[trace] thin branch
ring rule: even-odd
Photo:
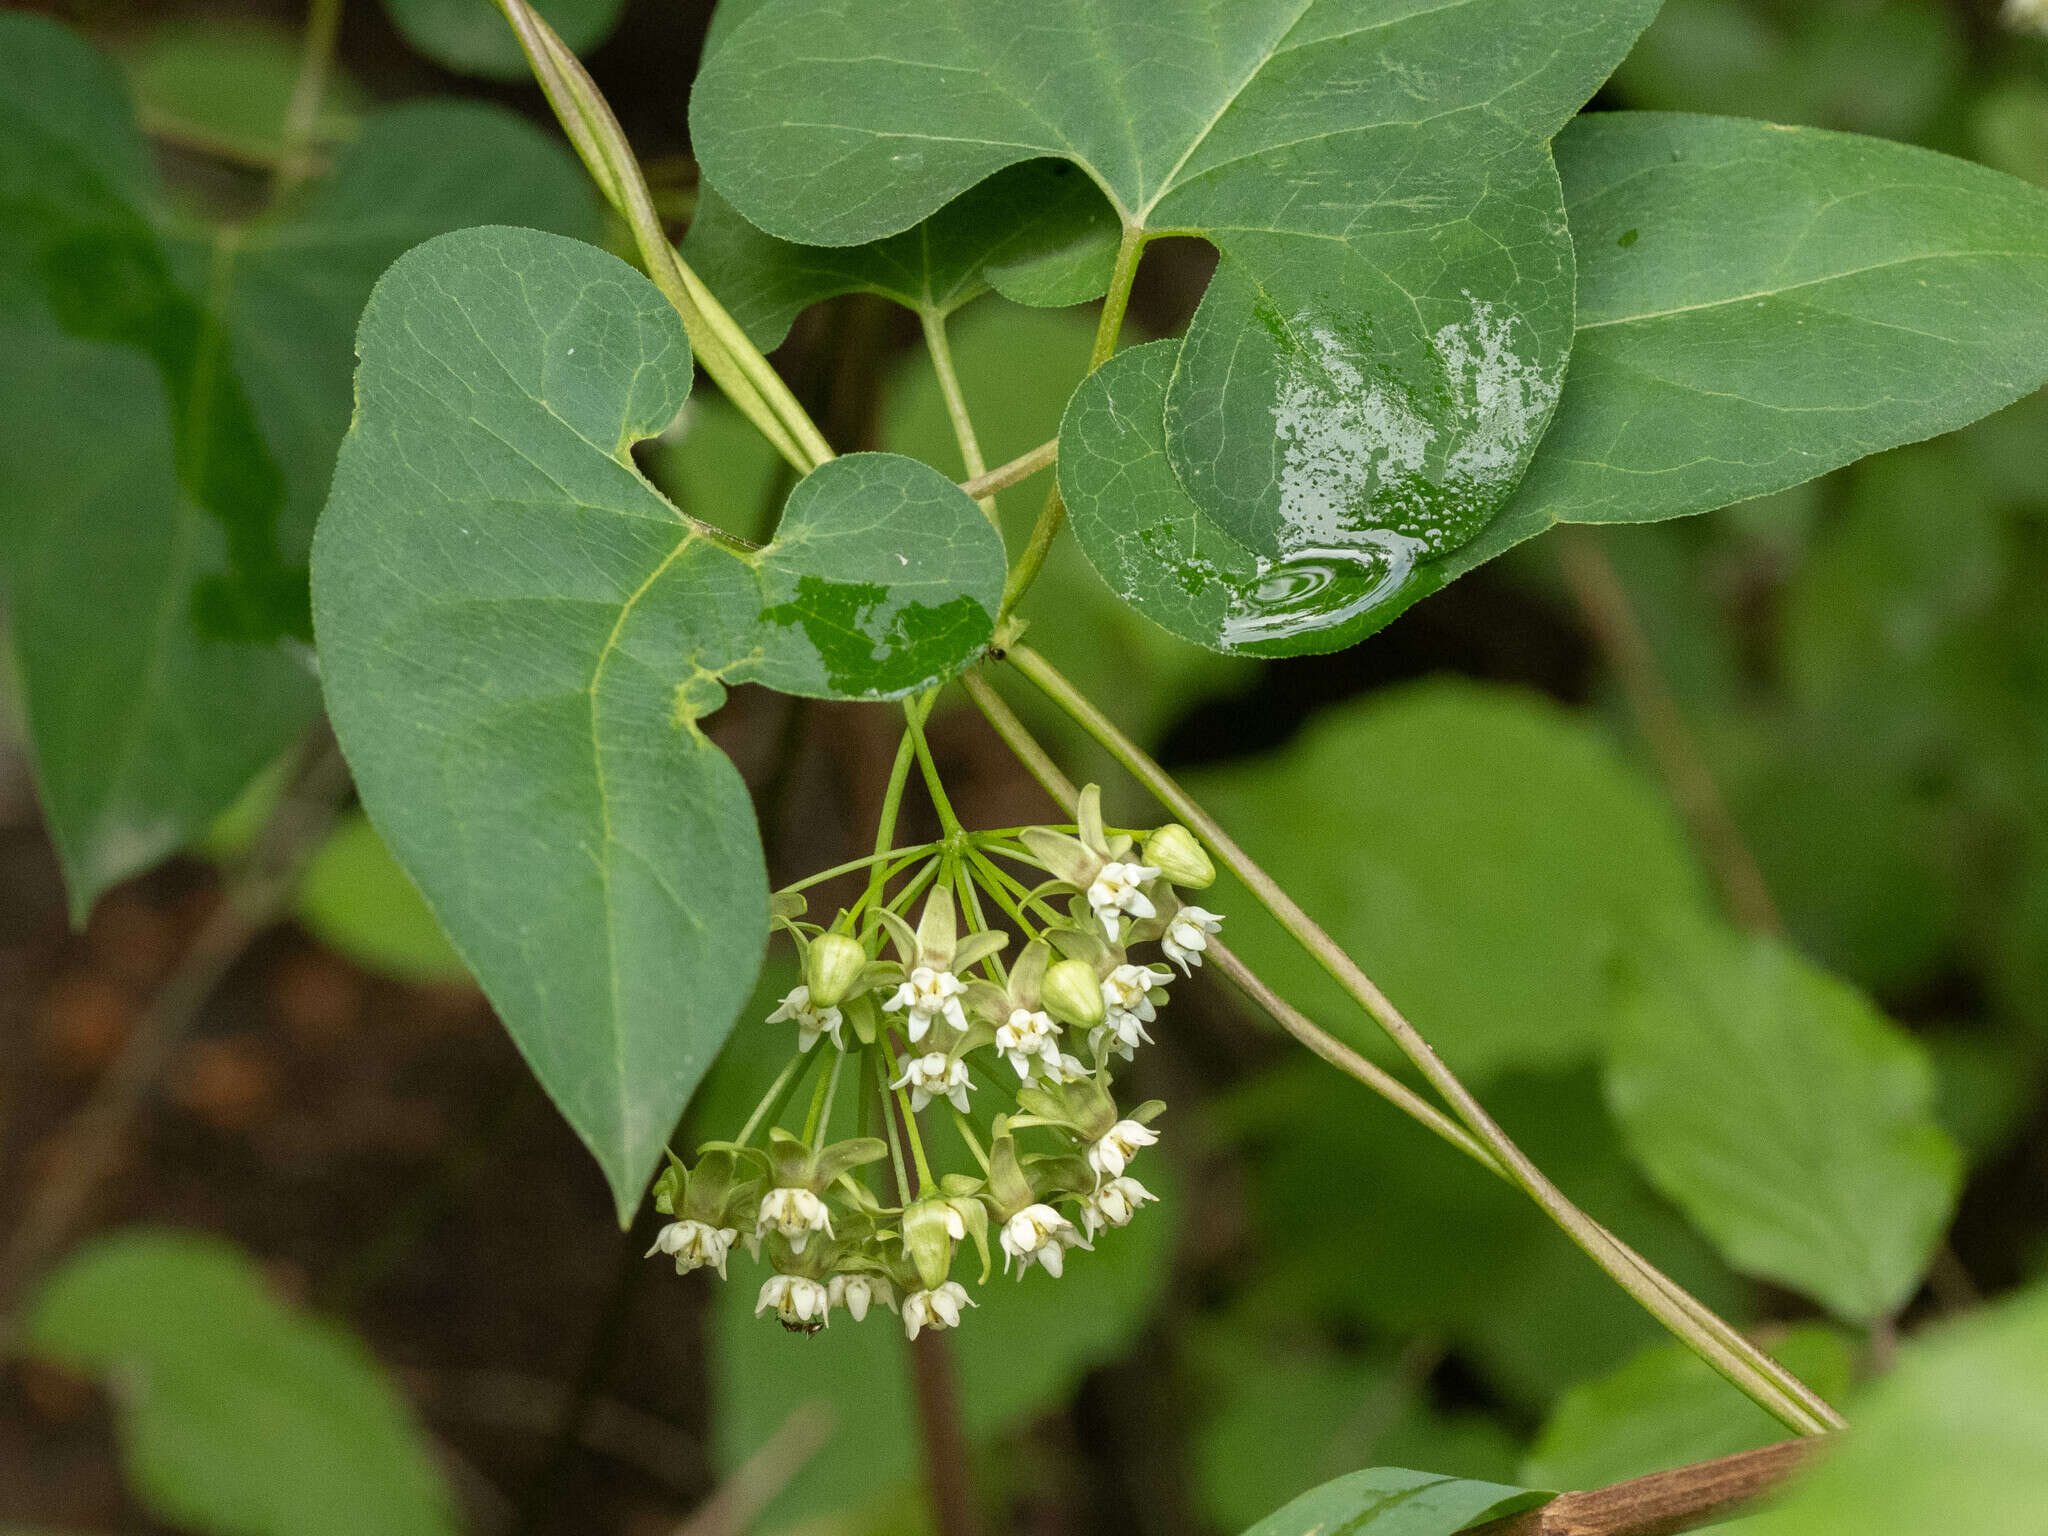
[[[346,767],[324,721],[304,743],[293,781],[228,882],[220,900],[172,974],[137,1021],[123,1049],[63,1134],[50,1175],[38,1186],[0,1257],[0,1304],[10,1311],[5,1329],[11,1334],[14,1306],[78,1224],[95,1191],[117,1161],[122,1137],[169,1059],[224,976],[257,937],[282,914],[311,855],[322,843],[349,783]]]
[[[282,148],[272,175],[271,199],[274,204],[284,201],[313,171],[317,124],[333,61],[342,8],[342,0],[311,0],[301,51],[300,66],[287,107],[282,134]]]
[[[676,1527],[671,1536],[738,1536],[750,1529],[768,1504],[794,1479],[832,1436],[835,1416],[829,1402],[819,1399],[798,1405],[770,1438],[731,1475],[689,1518]]]
[[[1554,542],[1563,574],[1696,841],[1720,885],[1729,910],[1741,926],[1753,932],[1781,933],[1781,919],[1760,869],[1691,734],[1615,569],[1589,530],[1567,526],[1557,529]]]
[[[1782,1484],[1811,1460],[1824,1441],[1809,1438],[1784,1442],[1587,1491],[1565,1493],[1537,1509],[1478,1527],[1468,1536],[1674,1536],[1726,1520]]]
[[[1577,1207],[1534,1165],[1370,978],[1175,781],[1032,648],[1018,644],[1007,651],[1008,660],[1113,755],[1165,807],[1198,834],[1214,854],[1378,1024],[1512,1180],[1611,1277],[1718,1372],[1798,1434],[1815,1434],[1841,1425],[1840,1415],[1810,1388]]]
[[[962,482],[961,487],[968,495],[978,500],[1026,479],[1055,463],[1058,457],[1058,442],[1056,438],[1039,445],[1012,460]]]

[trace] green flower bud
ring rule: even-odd
[[[926,1289],[935,1289],[945,1281],[950,1271],[955,1243],[966,1239],[967,1233],[963,1216],[948,1200],[928,1199],[911,1204],[903,1213],[901,1225],[904,1248]]]
[[[1191,889],[1204,889],[1215,881],[1215,869],[1206,852],[1191,832],[1180,823],[1169,823],[1153,831],[1145,838],[1143,862],[1159,869],[1164,877],[1174,885]]]
[[[1086,1029],[1101,1024],[1106,1014],[1100,980],[1094,966],[1080,960],[1062,959],[1048,966],[1040,988],[1041,1000],[1052,1015],[1064,1023]]]
[[[806,958],[805,975],[812,1007],[820,1008],[836,1006],[844,999],[867,961],[865,950],[857,940],[845,934],[826,932],[811,940]]]

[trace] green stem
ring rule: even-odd
[[[1036,930],[1004,887],[1004,883],[1015,884],[977,849],[968,848],[967,859],[982,872],[981,885],[1020,929],[1027,943],[1038,937]]]
[[[771,1107],[786,1099],[802,1069],[808,1065],[811,1057],[807,1053],[793,1056],[767,1090],[735,1138],[737,1145],[748,1145],[763,1120],[771,1111]]]
[[[890,1106],[890,1074],[884,1063],[886,1044],[883,1052],[874,1053],[874,1075],[882,1117],[884,1121],[896,1180],[899,1205],[908,1204],[911,1197],[911,1187],[906,1168],[896,1116]]]
[[[1138,264],[1147,236],[1143,228],[1128,226],[1123,231],[1108,291],[1104,298],[1088,369],[1090,375],[1113,355],[1127,309]],[[1065,507],[1056,483],[1051,488],[1025,548],[1007,579],[998,620],[1010,614],[1035,580],[1064,521]]]
[[[1058,439],[1051,439],[1005,463],[961,483],[961,488],[969,495],[979,500],[1027,478],[1056,462],[1058,455]]]
[[[958,378],[947,337],[945,316],[929,306],[920,306],[918,313],[924,339],[933,364],[952,428],[969,481],[976,480],[985,474],[987,467]],[[993,494],[984,494],[976,497],[986,517],[1001,530]]]
[[[830,446],[779,375],[684,262],[669,241],[642,171],[611,109],[582,65],[526,0],[496,0],[520,40],[534,74],[568,137],[604,196],[627,221],[647,272],[681,317],[698,360],[724,393],[800,473],[807,473],[833,456]]]
[[[821,1072],[807,1116],[802,1138],[805,1145],[815,1150],[823,1131],[829,1126],[830,1114],[845,1053],[835,1049],[833,1063],[829,1072]]]
[[[912,733],[907,728],[900,741],[887,783],[878,818],[874,852],[877,857],[885,855],[893,845],[900,806],[915,749]],[[878,895],[882,881],[882,867],[876,863],[871,874],[867,898],[870,902]]]
[[[950,1112],[958,1133],[983,1171],[985,1177],[991,1172],[988,1156],[974,1132],[968,1117],[955,1108],[951,1108]]]
[[[893,1088],[918,1176],[918,1194],[921,1199],[933,1190],[936,1184],[928,1164],[915,1114],[910,1107],[907,1089]],[[885,1053],[891,1084],[901,1075],[900,1064],[891,1040],[884,1032],[880,1037],[882,1048]]]
[[[282,133],[283,149],[271,177],[270,198],[273,207],[288,198],[311,172],[313,143],[333,61],[343,0],[311,0],[301,49],[300,64],[286,111]]]
[[[1007,656],[1023,675],[1080,724],[1178,818],[1199,835],[1215,855],[1379,1025],[1444,1100],[1504,1175],[1542,1208],[1607,1273],[1716,1370],[1798,1434],[1814,1434],[1841,1427],[1841,1416],[1794,1376],[1581,1211],[1536,1168],[1369,978],[1174,780],[1029,646],[1012,646]],[[1069,792],[1071,787],[1036,742],[1022,760],[1051,787],[1042,770],[1048,769]],[[1029,734],[1007,709],[990,720],[1013,746]],[[969,675],[969,692],[988,713],[986,681]]]
[[[897,859],[907,861],[936,850],[939,846],[936,842],[903,848],[884,848],[871,855],[843,863],[818,872],[780,888],[780,894],[795,893],[853,871]]]
[[[921,772],[948,841],[964,841],[965,833],[944,789],[923,730],[923,711],[913,710],[907,702],[905,711],[909,734],[913,740]]]

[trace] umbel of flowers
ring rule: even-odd
[[[656,1208],[669,1218],[649,1252],[671,1256],[678,1273],[709,1267],[723,1279],[736,1241],[767,1266],[756,1309],[808,1334],[839,1312],[859,1322],[878,1307],[897,1311],[907,1335],[959,1326],[999,1259],[1005,1272],[1063,1275],[1069,1253],[1130,1222],[1154,1196],[1129,1169],[1155,1142],[1159,1100],[1121,1109],[1112,1072],[1152,1040],[1173,981],[1197,968],[1222,919],[1181,897],[1212,884],[1215,870],[1192,834],[1173,823],[1140,836],[1104,828],[1096,786],[1079,796],[1076,824],[968,832],[952,824],[937,843],[897,849],[810,878],[777,894],[773,920],[798,946],[804,978],[767,1017],[770,1024],[795,1026],[790,1059],[734,1138],[704,1143],[692,1164],[673,1157],[655,1185]],[[864,865],[868,888],[827,926],[805,921],[803,888]],[[781,1123],[811,1082],[800,1132]],[[831,1139],[846,1120],[855,1134]],[[958,1262],[970,1244],[977,1264]]]

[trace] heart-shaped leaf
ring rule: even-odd
[[[992,287],[1015,301],[1048,308],[1077,304],[1101,296],[1109,282],[1119,236],[1115,219],[1097,188],[1073,164],[1039,160],[999,172],[919,225],[889,239],[852,247],[806,246],[780,240],[752,226],[710,187],[704,187],[681,252],[759,348],[778,347],[798,313],[815,302],[850,291],[877,294],[907,308],[942,318]]]
[[[0,540],[37,779],[77,917],[102,890],[194,839],[315,715],[318,692],[306,657],[305,552],[349,414],[351,343],[356,316],[378,272],[410,244],[467,221],[514,218],[575,232],[591,225],[591,197],[564,152],[508,113],[459,104],[414,105],[369,118],[358,141],[291,206],[250,222],[213,229],[168,212],[117,76],[84,42],[42,17],[0,15]]]
[[[1028,158],[1057,157],[1077,163],[1105,193],[1130,238],[1199,233],[1217,244],[1223,260],[1166,381],[1162,443],[1183,491],[1239,545],[1282,570],[1267,587],[1315,586],[1331,561],[1387,577],[1467,541],[1500,508],[1522,471],[1556,399],[1572,332],[1572,255],[1547,142],[1613,67],[1656,7],[1648,0],[1474,0],[1426,8],[1384,0],[1120,0],[1052,0],[1028,7],[956,7],[929,0],[847,7],[838,0],[773,0],[730,29],[703,69],[692,99],[692,132],[708,179],[745,217],[784,240],[850,245],[902,232],[990,174]],[[1306,631],[1342,621],[1308,601],[1292,627]]]
[[[899,695],[943,680],[988,644],[1005,571],[1003,544],[974,503],[934,468],[888,454],[833,459],[796,486],[773,545],[751,551],[685,519],[636,472],[629,448],[670,424],[691,386],[691,355],[679,318],[649,282],[598,249],[533,231],[481,228],[443,237],[408,254],[378,283],[359,333],[358,416],[344,447],[314,553],[315,610],[328,706],[371,818],[487,991],[539,1078],[604,1167],[623,1218],[753,981],[767,930],[767,883],[746,789],[731,761],[698,728],[734,681],[841,699]]]
[[[1883,448],[1952,429],[2016,399],[2048,378],[2048,196],[2001,174],[1923,150],[1854,136],[1730,120],[1646,114],[1598,114],[1577,120],[1556,142],[1571,222],[1579,244],[1578,332],[1561,407],[1518,490],[1478,538],[1444,556],[1408,567],[1360,561],[1335,548],[1299,561],[1278,560],[1191,496],[1169,453],[1174,356],[1170,343],[1135,349],[1106,365],[1076,393],[1062,426],[1061,484],[1080,540],[1110,587],[1174,633],[1220,650],[1287,654],[1351,644],[1438,587],[1559,521],[1646,521],[1712,509],[1784,488]],[[1309,614],[1313,634],[1295,634],[1294,608]]]

